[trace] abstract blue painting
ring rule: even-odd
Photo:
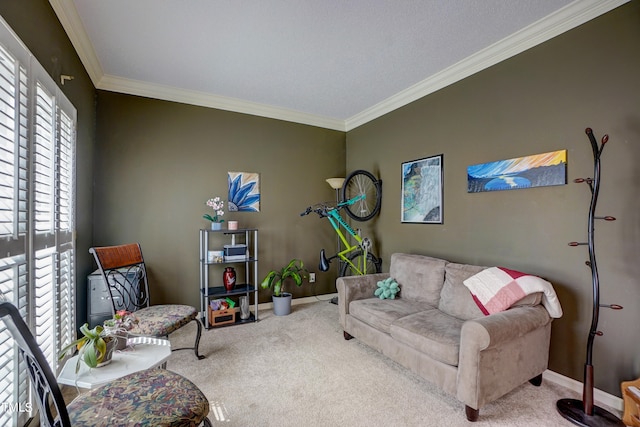
[[[468,193],[508,190],[547,186],[562,185],[566,183],[567,150],[557,151],[498,161],[474,165],[467,167],[468,183]]]
[[[259,173],[237,172],[228,172],[228,210],[231,212],[260,212],[260,198]]]

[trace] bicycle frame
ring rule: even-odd
[[[344,206],[353,204],[367,197],[363,194],[343,202],[338,203],[334,209],[327,209],[326,214],[328,219],[343,245],[345,249],[340,251],[336,254],[328,259],[329,261],[335,258],[340,258],[341,261],[347,263],[353,269],[351,270],[359,275],[366,275],[367,267],[367,255],[370,245],[368,239],[364,239],[359,235],[359,231],[354,230],[344,219],[338,212]],[[362,257],[363,265],[359,266],[355,265],[346,255],[359,248],[363,250],[364,257]],[[357,244],[351,245],[345,235],[340,228],[341,225],[355,241]]]

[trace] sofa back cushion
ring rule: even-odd
[[[395,279],[400,286],[400,290],[399,297],[429,304],[434,307],[438,307],[441,291],[444,283],[446,260],[415,254],[396,253],[391,255],[390,276]]]
[[[445,279],[438,307],[441,311],[459,319],[468,320],[485,316],[475,302],[469,290],[462,281],[487,268],[482,266],[452,263],[448,263],[445,268]]]

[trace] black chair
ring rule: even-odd
[[[212,426],[208,418],[209,406],[207,399],[195,384],[178,374],[162,369],[150,369],[128,375],[101,387],[79,395],[67,407],[53,373],[43,354],[16,307],[8,302],[0,302],[0,317],[12,335],[19,349],[19,354],[25,363],[31,382],[39,410],[41,426],[69,427],[132,426],[197,426],[202,424],[206,427]]]
[[[102,274],[110,294],[114,314],[118,311],[123,310],[134,312],[139,322],[128,332],[134,335],[141,335],[159,337],[166,337],[171,333],[192,321],[197,324],[197,332],[194,347],[189,349],[193,349],[198,359],[204,358],[199,352],[199,343],[203,327],[198,319],[198,311],[194,306],[175,304],[151,305],[148,285],[146,268],[140,245],[136,243],[104,247],[94,247],[89,250],[93,255],[99,269]]]

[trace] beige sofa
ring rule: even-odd
[[[541,303],[542,294],[529,295],[507,310],[485,316],[474,301],[463,281],[487,267],[458,264],[427,256],[407,254],[392,254],[389,273],[337,278],[339,315],[346,339],[356,338],[436,385],[465,404],[466,416],[469,421],[477,421],[479,409],[529,380],[533,385],[540,385],[543,371],[547,368],[552,318]],[[377,283],[388,277],[394,278],[401,287],[396,299],[380,299],[374,296]]]

